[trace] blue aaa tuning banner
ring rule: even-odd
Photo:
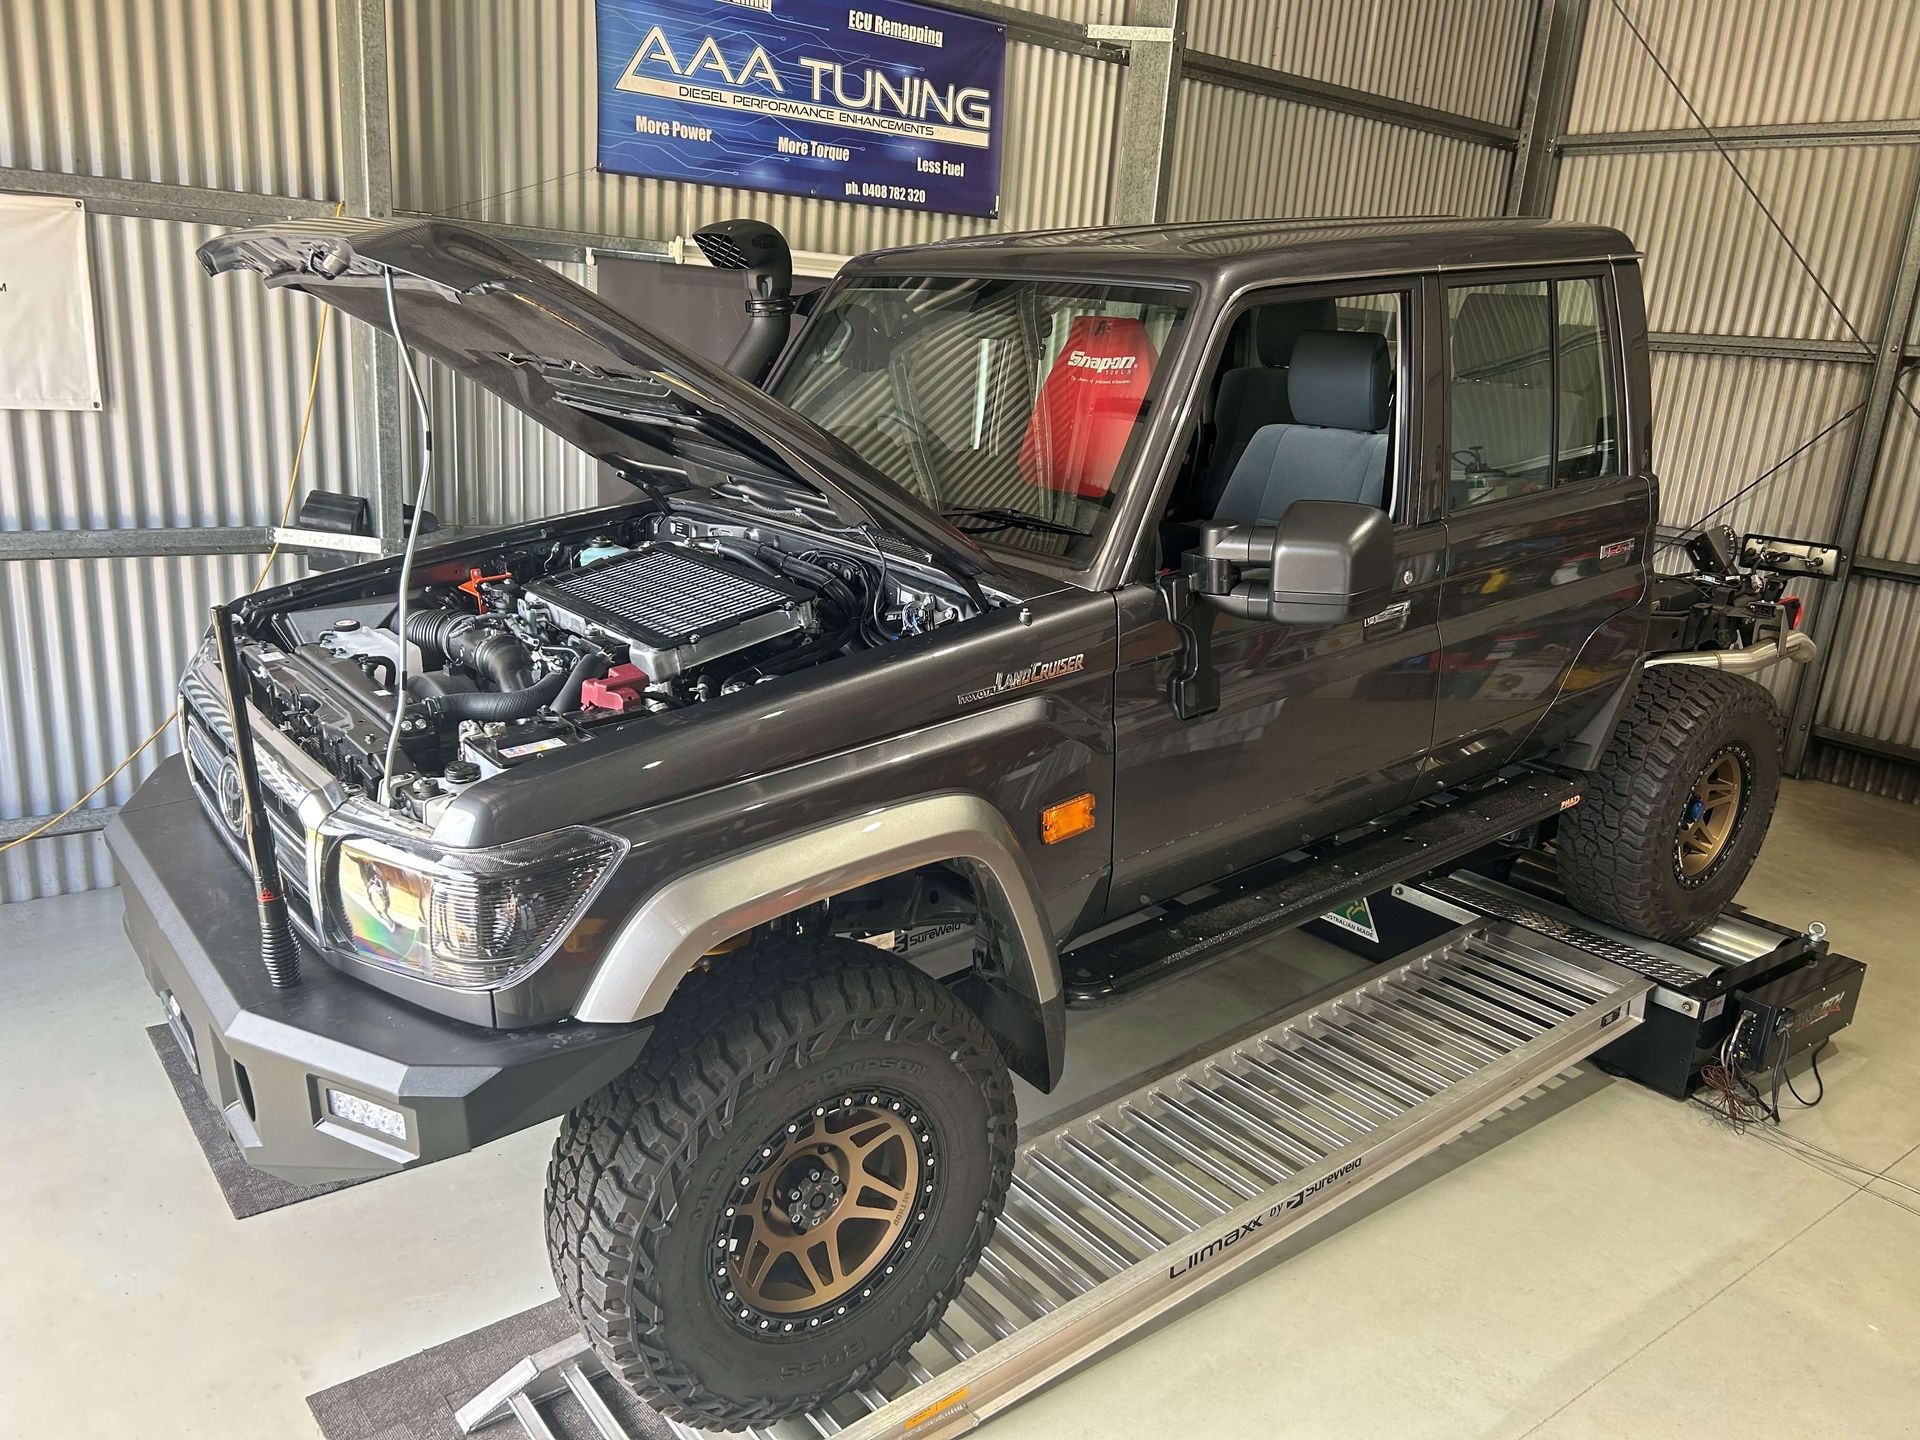
[[[919,209],[991,216],[998,213],[1005,59],[1004,26],[904,0],[596,0],[599,70],[598,167],[606,171]]]

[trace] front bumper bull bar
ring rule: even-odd
[[[180,757],[165,760],[122,809],[105,834],[124,899],[126,931],[188,1059],[249,1165],[291,1182],[309,1184],[377,1175],[449,1157],[561,1114],[632,1064],[646,1041],[651,1025],[588,1025],[571,1021],[532,1029],[494,1030],[434,1015],[340,973],[310,954],[298,988],[275,990],[261,967],[256,911],[247,880],[199,803]],[[405,1131],[399,1137],[340,1116],[328,1090],[400,1113]]]

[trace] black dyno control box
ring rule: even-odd
[[[1814,1048],[1852,1022],[1866,968],[1860,961],[1830,952],[1793,971],[1734,994],[1737,1027],[1741,1037],[1738,1057],[1750,1071],[1769,1071]],[[1751,1016],[1743,1025],[1738,1017]]]

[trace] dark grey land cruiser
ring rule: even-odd
[[[789,344],[783,241],[746,222],[702,235],[715,261],[747,270],[754,320],[729,369],[710,364],[515,251],[452,224],[332,220],[250,228],[208,243],[204,264],[317,296],[507,399],[633,485],[632,503],[488,534],[398,558],[315,576],[234,602],[228,671],[211,638],[183,678],[180,744],[111,827],[132,939],[181,1043],[250,1163],[296,1182],[369,1175],[431,1161],[564,1114],[548,1178],[548,1234],[556,1282],[610,1367],[669,1416],[735,1427],[800,1411],[875,1374],[934,1323],[981,1252],[1005,1201],[1016,1130],[1010,1071],[1047,1090],[1061,1076],[1068,990],[1091,997],[1202,951],[1153,941],[1156,920],[1232,878],[1237,904],[1300,920],[1515,831],[1554,848],[1567,897],[1615,926],[1672,938],[1715,916],[1748,871],[1775,802],[1780,721],[1767,693],[1740,674],[1807,651],[1781,580],[1709,534],[1696,573],[1657,578],[1646,328],[1633,246],[1610,228],[1505,221],[1251,222],[998,236],[859,257],[821,294]],[[271,840],[305,965],[265,967],[245,843]]]

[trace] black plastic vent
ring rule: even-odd
[[[723,269],[742,270],[749,268],[750,263],[747,257],[729,235],[716,232],[697,232],[692,237],[712,266]]]

